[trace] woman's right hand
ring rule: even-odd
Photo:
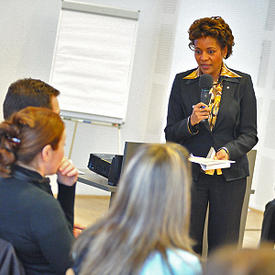
[[[210,108],[205,104],[201,102],[193,106],[193,110],[192,113],[190,117],[190,122],[192,126],[193,126],[199,123],[203,120],[208,119],[210,112]]]

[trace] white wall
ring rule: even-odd
[[[236,1],[216,0],[202,1],[178,0],[82,0],[82,2],[97,4],[132,10],[141,10],[140,14],[136,49],[126,122],[120,131],[120,142],[118,132],[116,128],[85,124],[78,124],[76,138],[71,157],[78,167],[86,167],[90,152],[111,153],[122,153],[125,140],[136,141],[157,142],[164,141],[163,129],[165,125],[167,104],[173,78],[176,73],[196,66],[192,52],[188,49],[188,28],[195,19],[205,16],[220,15],[230,24],[234,35],[236,44],[233,50],[233,56],[228,59],[227,64],[232,67],[251,74],[253,79],[258,103],[259,143],[256,147],[258,151],[253,181],[253,187],[257,192],[251,196],[250,206],[263,210],[267,201],[274,197],[273,188],[275,180],[274,168],[275,162],[275,143],[273,139],[275,132],[274,120],[275,60],[275,56],[271,54],[275,49],[275,0],[248,0]],[[0,0],[0,21],[1,25],[0,56],[0,87],[1,91],[0,105],[10,83],[22,77],[32,77],[48,81],[53,54],[59,11],[61,7],[61,0],[12,0],[6,1]],[[66,152],[69,153],[74,123],[66,121],[68,136]],[[91,186],[77,191],[81,193],[90,192]]]
[[[0,79],[0,92],[1,90],[0,102],[2,102],[8,87],[11,82],[23,77],[29,77],[38,78],[47,81],[49,77],[50,70],[56,32],[58,14],[61,1],[53,0],[44,1],[42,0],[9,0],[11,1],[0,0],[0,38]],[[2,115],[2,107],[1,112]]]
[[[258,107],[259,114],[258,117],[258,125],[260,141],[259,140],[255,175],[253,183],[253,187],[256,191],[255,196],[252,197],[251,204],[252,207],[263,210],[266,203],[275,197],[274,186],[275,188],[275,123],[274,125],[275,117],[274,105],[275,103],[275,57],[274,53],[275,49],[275,0],[266,1],[266,12],[262,18],[264,24],[262,29],[261,42],[261,58],[259,66],[259,73],[255,81],[257,91]]]

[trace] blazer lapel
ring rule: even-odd
[[[224,106],[225,106],[231,102],[233,93],[233,88],[234,90],[232,83],[240,82],[239,78],[225,78],[224,80],[221,98],[219,110],[217,117],[216,123],[212,130],[214,132],[216,128],[218,128],[222,122],[225,115],[226,109]]]

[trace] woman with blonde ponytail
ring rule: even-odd
[[[182,146],[172,143],[166,144],[153,144],[142,147],[130,162],[120,180],[118,190],[111,208],[105,217],[80,235],[73,248],[73,255],[75,259],[74,273],[84,275],[99,274],[103,275],[154,274],[201,274],[201,267],[198,259],[192,252],[190,239],[188,235],[189,227],[190,197],[190,186],[191,178],[187,152]]]

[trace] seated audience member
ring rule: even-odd
[[[201,266],[199,260],[191,251],[190,240],[188,235],[190,208],[190,187],[191,177],[187,151],[179,145],[170,143],[166,144],[155,144],[142,147],[136,154],[130,162],[122,176],[113,204],[105,217],[80,235],[73,248],[74,266],[74,272],[70,269],[67,274],[77,274],[86,275],[99,274],[103,275],[140,274],[172,274],[201,274]]]
[[[270,245],[266,245],[258,249],[251,248],[247,248],[236,250],[236,247],[229,246],[223,247],[217,250],[209,257],[206,265],[204,274],[207,275],[271,275],[275,274],[275,251],[270,249]]]
[[[27,275],[42,275],[64,274],[67,268],[71,266],[70,250],[74,239],[72,233],[71,228],[58,201],[52,196],[49,181],[45,176],[56,173],[63,159],[65,136],[64,124],[59,115],[46,108],[27,107],[0,124],[0,230],[0,237],[12,244],[19,259],[22,263]]]
[[[265,242],[269,242],[274,249],[275,241],[275,199],[274,199],[270,201],[265,205],[264,217],[263,217],[261,233],[260,244],[264,244]]]
[[[8,119],[12,114],[30,106],[37,107],[43,107],[51,109],[55,113],[59,114],[60,110],[58,102],[57,97],[60,93],[59,91],[48,84],[38,79],[27,78],[18,80],[10,85],[6,94],[3,105],[3,109],[4,119]]]
[[[41,80],[28,78],[26,79],[21,79],[11,84],[5,97],[3,107],[4,118],[7,119],[14,113],[19,111],[29,106],[50,108],[55,113],[59,114],[60,110],[57,97],[60,93],[59,91]],[[57,198],[63,209],[66,208],[64,211],[72,227],[74,223],[74,210],[75,188],[75,183],[78,176],[78,171],[69,159],[64,158],[57,172],[58,194]]]

